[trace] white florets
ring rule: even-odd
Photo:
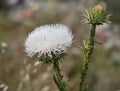
[[[52,57],[52,53],[54,53],[56,55],[62,54],[62,53],[66,52],[66,48],[72,44],[73,35],[72,34],[69,28],[64,25],[60,24],[53,24],[49,25],[46,25],[35,28],[35,30],[30,33],[26,39],[25,44],[25,51],[29,54],[27,55],[32,57],[36,54],[38,54],[38,57],[43,56],[41,55]]]

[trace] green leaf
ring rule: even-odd
[[[83,45],[86,50],[88,47],[88,42],[84,40],[83,41]]]

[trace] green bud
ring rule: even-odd
[[[85,11],[85,22],[89,23],[90,24],[100,25],[107,22],[109,17],[109,15],[106,15],[105,8],[101,5],[97,4],[99,5],[96,5],[96,6]]]

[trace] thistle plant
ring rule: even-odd
[[[30,57],[37,56],[38,61],[41,61],[47,64],[52,64],[55,71],[55,74],[53,76],[54,81],[60,91],[66,91],[66,84],[60,71],[61,71],[59,65],[60,61],[61,62],[60,58],[61,60],[64,56],[66,52],[67,48],[67,47],[71,46],[72,42],[73,36],[70,30],[67,26],[60,24],[53,24],[49,25],[46,25],[35,28],[35,30],[31,32],[28,36],[25,41],[25,50]]]
[[[94,41],[95,34],[96,26],[102,25],[102,24],[107,22],[109,18],[110,15],[106,15],[105,8],[101,5],[96,5],[96,6],[87,10],[85,10],[85,16],[84,14],[85,18],[85,22],[91,25],[91,27],[89,39],[88,41],[83,41],[84,51],[84,55],[81,68],[81,75],[80,79],[81,78],[79,86],[79,91],[86,91],[87,89],[87,85],[86,87],[84,83],[87,72],[88,66],[90,59],[90,57],[93,52],[95,40]]]

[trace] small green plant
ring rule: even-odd
[[[86,91],[87,89],[87,87],[84,83],[87,72],[89,61],[90,63],[90,57],[93,51],[94,47],[95,40],[94,39],[96,30],[96,26],[102,25],[102,24],[107,22],[109,18],[110,15],[106,15],[106,13],[104,7],[101,5],[96,5],[96,6],[87,10],[85,10],[85,16],[84,14],[85,18],[85,22],[91,25],[91,27],[89,39],[88,41],[83,41],[84,51],[84,55],[81,67],[81,75],[80,80],[81,78],[79,86],[79,91]]]

